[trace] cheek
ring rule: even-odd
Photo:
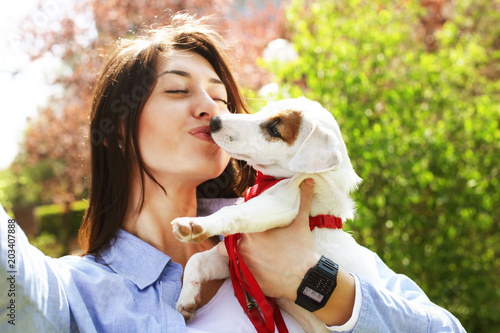
[[[180,123],[171,117],[167,117],[166,113],[157,112],[153,109],[147,108],[145,107],[140,117],[138,127],[138,141],[142,156],[148,164],[154,164],[153,160],[157,160],[172,154],[177,145],[175,140],[176,136],[175,135],[176,131],[174,125]]]
[[[144,110],[141,115],[139,120],[138,133],[138,140],[142,151],[144,151],[144,148],[148,148],[151,144],[153,140],[157,135],[159,131],[158,126],[158,122],[154,121],[155,117],[148,110]]]

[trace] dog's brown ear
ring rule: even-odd
[[[293,158],[289,161],[289,168],[294,172],[313,173],[337,169],[340,165],[342,161],[340,146],[334,134],[323,129],[315,125],[313,129],[309,135],[301,145]]]

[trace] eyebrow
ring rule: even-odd
[[[173,74],[178,75],[182,77],[188,78],[192,78],[192,75],[188,72],[180,70],[168,70],[163,72],[157,76],[157,80],[160,76],[167,74]],[[220,79],[216,78],[210,78],[209,81],[211,83],[224,85],[224,84]]]

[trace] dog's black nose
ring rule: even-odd
[[[214,133],[218,131],[222,128],[222,124],[221,120],[219,116],[215,116],[210,119],[210,127],[211,133]]]

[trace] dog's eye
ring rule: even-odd
[[[276,126],[279,120],[278,119],[269,124],[267,128],[269,133],[272,137],[281,138],[282,138],[281,135]]]

